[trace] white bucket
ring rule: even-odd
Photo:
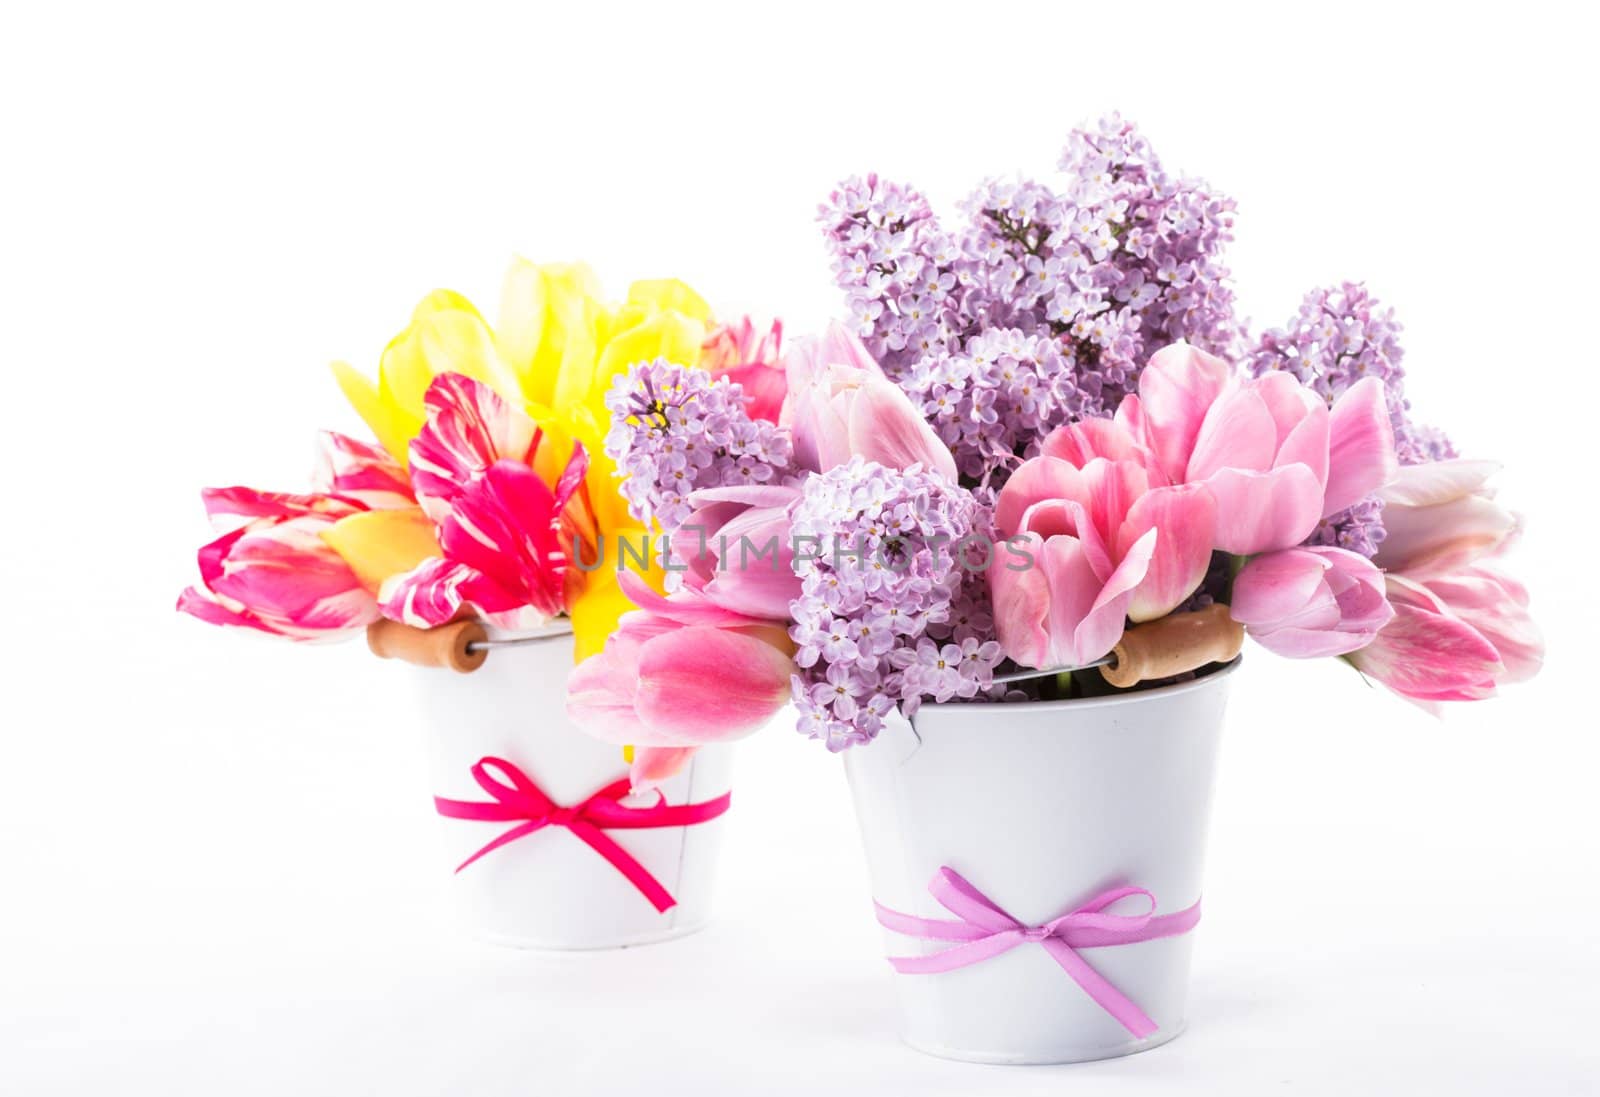
[[[724,816],[692,825],[602,831],[668,891],[677,904],[662,912],[612,863],[563,825],[547,825],[487,853],[458,871],[454,869],[518,822],[441,817],[445,866],[466,922],[478,937],[509,946],[561,950],[612,948],[661,941],[696,931],[706,923]],[[565,680],[574,663],[571,632],[535,643],[492,649],[482,666],[466,675],[446,669],[412,667],[423,722],[432,794],[449,800],[484,803],[494,801],[474,777],[472,768],[484,758],[502,759],[516,767],[557,805],[576,805],[628,774],[620,747],[591,738],[569,721],[565,711]],[[660,786],[665,803],[675,805],[709,802],[729,792],[731,747],[701,748],[680,773]],[[494,641],[515,635],[490,632]]]
[[[1025,704],[929,704],[909,722],[895,717],[875,741],[844,754],[876,901],[889,910],[926,919],[956,919],[930,895],[929,884],[941,868],[951,868],[1020,924],[1040,927],[1120,884],[1152,892],[1160,916],[1186,910],[1199,902],[1214,768],[1228,685],[1237,661],[1196,681],[1111,697]],[[1159,1046],[1183,1030],[1193,930],[1162,938],[1077,950],[1082,959],[1154,1022],[1157,1031],[1141,1039],[1089,995],[1045,948],[1031,941],[955,970],[929,974],[897,974],[902,1038],[918,1050],[948,1058],[991,1063],[1060,1063],[1113,1057]],[[953,944],[885,931],[890,957],[929,955]],[[1138,914],[1142,908],[1136,896],[1108,908],[1108,913]]]

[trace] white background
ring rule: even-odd
[[[1536,3],[1412,18],[1401,8],[974,4],[962,10],[656,5],[646,14],[592,6],[141,5],[17,6],[0,34],[0,311],[3,322],[4,737],[0,744],[0,1093],[284,1094],[868,1092],[1596,1093],[1597,884],[1595,661],[1596,216],[1592,28]],[[1360,277],[1401,310],[1414,405],[1472,453],[1504,460],[1503,494],[1529,516],[1517,558],[1550,641],[1542,679],[1438,723],[1332,664],[1294,665],[1259,654],[1238,680],[1224,754],[1188,1034],[1145,1056],[1073,1068],[985,1068],[932,1060],[902,1047],[839,762],[782,728],[745,744],[715,927],[660,948],[555,958],[480,947],[452,930],[417,737],[394,670],[353,645],[306,650],[208,629],[171,611],[206,532],[196,494],[202,484],[302,485],[316,426],[358,429],[324,367],[339,356],[368,369],[424,291],[448,285],[492,306],[508,256],[589,259],[618,293],[635,276],[684,276],[720,309],[781,312],[793,333],[817,326],[839,305],[811,214],[836,178],[871,169],[919,184],[947,209],[984,173],[1049,172],[1066,129],[1113,107],[1140,122],[1168,164],[1209,178],[1241,206],[1231,260],[1246,312],[1276,324],[1313,284]]]

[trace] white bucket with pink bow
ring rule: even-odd
[[[730,795],[730,746],[706,746],[653,794],[631,795],[622,748],[591,737],[568,719],[564,684],[573,664],[573,636],[566,628],[531,634],[502,633],[469,621],[459,638],[450,629],[412,630],[389,623],[370,639],[376,651],[427,665],[406,668],[414,677],[416,703],[423,726],[434,809],[441,819],[444,864],[468,929],[484,940],[519,947],[564,950],[615,948],[665,940],[701,929],[709,917],[714,871]]]

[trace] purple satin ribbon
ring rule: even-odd
[[[927,940],[963,942],[957,946],[927,955],[889,958],[896,971],[905,974],[933,974],[951,971],[992,958],[1027,942],[1038,943],[1091,998],[1140,1040],[1154,1034],[1159,1027],[1134,1003],[1086,962],[1076,949],[1124,945],[1182,934],[1193,928],[1200,919],[1200,902],[1173,914],[1155,915],[1156,898],[1142,887],[1111,888],[1071,911],[1039,926],[1028,926],[1006,913],[955,871],[943,866],[930,882],[929,891],[936,901],[957,916],[957,920],[927,919],[899,913],[874,902],[879,923],[895,933]],[[1136,915],[1104,914],[1105,908],[1131,895],[1148,899],[1148,909]]]

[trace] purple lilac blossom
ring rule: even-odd
[[[1343,548],[1371,559],[1376,555],[1386,533],[1382,518],[1383,503],[1374,496],[1369,496],[1348,508],[1323,519],[1306,543],[1311,545]]]
[[[1239,339],[1222,248],[1231,238],[1233,204],[1203,183],[1169,176],[1135,127],[1112,115],[1093,130],[1073,130],[1059,164],[1067,175],[1062,191],[1034,181],[988,182],[960,206],[969,223],[954,235],[941,228],[921,193],[871,176],[847,180],[818,214],[834,256],[834,271],[859,333],[889,374],[918,402],[952,450],[966,481],[996,487],[1054,426],[1111,413],[1136,386],[1141,365],[1156,348],[1181,340],[1228,357],[1237,351]],[[995,354],[997,345],[1021,343],[1021,354]]]
[[[1283,328],[1269,330],[1261,336],[1245,362],[1248,373],[1256,377],[1273,370],[1287,370],[1331,404],[1354,383],[1371,375],[1383,381],[1400,462],[1409,465],[1457,456],[1442,432],[1412,423],[1404,387],[1403,350],[1397,338],[1402,328],[1394,319],[1392,309],[1383,307],[1361,284],[1346,282],[1339,286],[1316,289],[1305,295],[1297,315]]]
[[[801,669],[791,680],[799,730],[836,751],[873,739],[898,702],[909,716],[925,695],[943,701],[986,693],[1001,653],[997,642],[983,639],[993,631],[978,560],[963,568],[959,554],[976,551],[987,520],[972,494],[939,475],[916,467],[900,472],[858,458],[808,479],[793,518],[796,574],[802,579],[802,594],[791,606],[795,661]]]
[[[642,523],[656,522],[669,534],[692,513],[686,498],[692,491],[705,488],[780,482],[790,471],[793,450],[788,435],[771,423],[748,416],[740,384],[713,378],[708,372],[658,360],[637,363],[617,377],[605,399],[613,421],[605,442],[605,452],[617,462],[622,494],[632,515]]]

